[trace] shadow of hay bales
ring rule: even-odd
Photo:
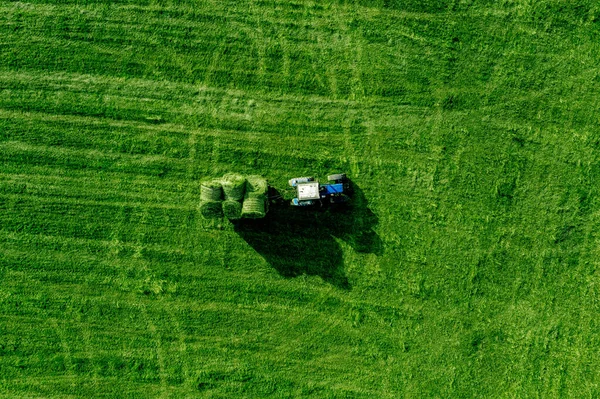
[[[343,256],[342,249],[335,238],[346,241],[356,252],[382,254],[383,250],[382,242],[373,229],[378,222],[378,217],[367,207],[368,203],[361,189],[351,182],[352,200],[348,203],[334,207],[326,207],[309,209],[292,207],[287,200],[272,204],[265,219],[240,221],[235,224],[235,231],[284,277],[292,277],[303,275],[318,275],[326,281],[342,289],[351,289],[350,284],[344,272]],[[270,193],[278,195],[277,191]]]

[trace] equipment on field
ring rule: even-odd
[[[201,188],[199,209],[204,218],[219,218],[224,216],[230,220],[235,221],[242,219],[259,219],[264,218],[268,211],[269,203],[280,203],[283,197],[273,188],[269,186],[266,179],[257,175],[244,176],[237,174],[226,174],[220,179],[215,179],[201,183]],[[312,177],[302,177],[290,179],[288,184],[296,190],[296,197],[291,200],[291,205],[298,207],[323,206],[329,204],[340,204],[348,201],[351,188],[350,182],[345,174],[334,174],[328,176],[329,184],[321,184]]]
[[[350,187],[350,182],[345,174],[334,174],[328,176],[329,184],[321,184],[312,177],[304,177],[294,178],[289,180],[289,185],[296,188],[297,193],[297,197],[291,200],[291,204],[299,207],[329,204],[337,204],[349,201]]]

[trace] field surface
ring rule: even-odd
[[[0,1],[0,398],[298,398],[598,398],[600,391],[600,7],[596,1],[360,0],[288,1],[45,0],[24,2]],[[200,181],[233,172],[264,175],[288,200],[294,194],[285,188],[290,177],[347,172],[355,188],[354,200],[345,210],[305,212],[275,206],[262,224],[236,226],[225,220],[203,220],[198,211]]]

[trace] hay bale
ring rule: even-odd
[[[265,217],[266,213],[266,197],[263,195],[259,195],[252,193],[247,193],[244,200],[242,205],[241,216],[243,218],[249,218],[254,219],[261,218]]]
[[[201,214],[204,218],[209,219],[221,218],[223,216],[222,201],[201,201],[199,208]]]
[[[238,174],[231,173],[223,176],[222,183],[222,187],[225,199],[228,200],[239,201],[243,199],[246,187],[246,178]]]
[[[222,202],[222,209],[224,216],[231,220],[236,220],[241,218],[242,210],[242,205],[240,202],[232,200],[226,200]]]
[[[261,176],[255,175],[251,175],[246,178],[246,193],[250,193],[254,195],[267,195],[268,185],[267,180]]]
[[[222,186],[221,182],[216,179],[214,180],[208,181],[201,183],[201,191],[200,195],[201,201],[221,201],[223,193]]]

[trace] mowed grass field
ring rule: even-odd
[[[354,398],[594,398],[600,396],[600,6],[594,1],[457,0],[257,1],[89,1],[0,1],[0,397],[212,398],[275,397]],[[353,204],[341,211],[298,212],[283,206],[274,207],[263,224],[235,226],[226,220],[203,220],[198,211],[200,181],[230,172],[263,175],[289,199],[288,178],[347,171],[356,189]]]

